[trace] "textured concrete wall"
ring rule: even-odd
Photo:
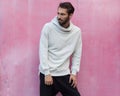
[[[39,61],[38,52],[38,48],[40,35],[40,31],[44,24],[52,19],[56,15],[56,11],[58,3],[66,0],[8,0],[0,0],[0,96],[39,96],[39,88],[38,67]],[[81,64],[81,69],[78,75],[78,88],[82,96],[120,96],[120,0],[67,0],[72,2],[76,9],[75,13],[72,19],[73,22],[82,29],[83,41],[83,50]]]

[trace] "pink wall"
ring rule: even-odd
[[[0,96],[39,96],[39,89],[38,66],[39,62],[38,53],[38,48],[40,33],[42,27],[45,23],[53,18],[56,14],[56,10],[57,6],[60,1],[66,1],[64,0],[8,0],[0,0]],[[76,12],[72,20],[76,25],[80,26],[82,30],[83,40],[83,52],[81,66],[81,70],[78,76],[78,88],[82,96],[120,96],[120,0],[67,0],[72,2],[76,9]]]

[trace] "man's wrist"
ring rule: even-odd
[[[72,73],[70,74],[76,75],[77,74],[76,70],[72,70]]]
[[[48,70],[45,71],[45,76],[50,74],[50,71]]]

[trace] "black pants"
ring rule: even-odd
[[[57,77],[57,76],[54,77],[53,75],[53,85],[45,85],[44,79],[44,75],[40,73],[40,96],[57,96],[55,95],[59,92],[64,96],[80,96],[80,94],[77,89],[78,88],[73,88],[69,82],[69,79],[70,75],[60,76]]]

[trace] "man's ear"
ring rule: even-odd
[[[69,16],[70,16],[70,20],[72,18],[73,14],[72,12]]]

